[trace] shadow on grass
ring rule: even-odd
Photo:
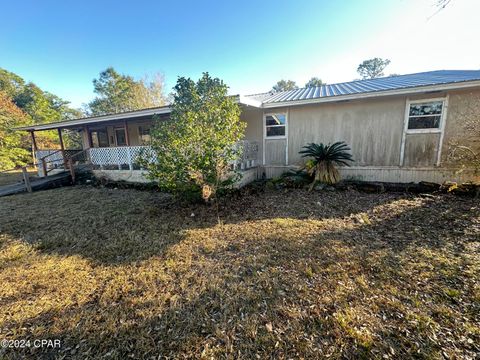
[[[3,321],[2,328],[16,329],[17,336],[62,339],[61,350],[38,350],[42,358],[62,354],[79,358],[93,358],[108,354],[113,358],[146,358],[160,355],[169,357],[318,358],[330,356],[348,358],[394,356],[438,357],[444,352],[452,356],[468,356],[478,350],[480,330],[476,327],[475,276],[469,245],[478,241],[479,205],[471,200],[446,196],[424,199],[385,194],[373,195],[353,193],[308,193],[301,191],[265,193],[242,197],[223,206],[220,213],[225,224],[218,227],[215,209],[202,206],[181,207],[174,204],[167,205],[164,196],[151,193],[85,188],[50,192],[62,197],[18,197],[18,202],[0,205],[12,212],[2,219],[1,231],[38,245],[42,254],[81,256],[100,268],[85,269],[102,279],[85,299],[15,321]],[[20,301],[22,294],[7,299]],[[28,301],[45,302],[40,297]]]
[[[202,205],[179,206],[163,194],[129,190],[100,189],[89,187],[73,187],[3,198],[0,203],[0,233],[9,234],[35,246],[45,253],[57,253],[63,255],[79,255],[101,264],[120,264],[147,259],[152,256],[162,256],[168,248],[180,241],[188,230],[208,228],[216,225],[218,221],[215,207]],[[320,219],[344,217],[353,213],[366,211],[373,206],[390,201],[396,197],[385,195],[376,197],[373,203],[369,195],[357,194],[353,197],[345,193],[310,194],[304,191],[297,191],[292,194],[275,192],[255,194],[227,200],[221,205],[220,216],[223,223],[237,223],[278,218],[311,219]]]

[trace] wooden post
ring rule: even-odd
[[[32,140],[33,150],[37,151],[38,149],[38,148],[35,136],[34,131],[30,131],[31,136]]]
[[[87,137],[87,140],[88,148],[92,148],[93,147],[92,143],[92,139],[88,126],[84,126],[84,128],[83,129]]]
[[[34,133],[34,131],[30,131],[30,133],[32,141],[32,155],[34,167],[36,168],[37,166],[36,152],[38,151],[38,148],[36,140]]]
[[[128,125],[126,120],[124,120],[125,137],[127,147],[128,146],[130,146],[129,136],[128,131]]]
[[[60,144],[63,161],[65,169],[66,169],[68,165],[67,162],[63,140],[61,128],[58,128],[58,133]]]
[[[31,193],[32,191],[32,190],[28,173],[26,169],[26,167],[22,167],[22,172],[25,185],[27,192]]]

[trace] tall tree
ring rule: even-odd
[[[296,89],[298,89],[298,87],[296,83],[294,81],[290,80],[283,80],[283,79],[279,81],[272,87],[272,92],[276,93],[278,92]]]
[[[151,145],[156,155],[156,162],[145,161],[144,165],[148,170],[150,178],[156,180],[161,188],[177,193],[190,194],[201,194],[205,202],[214,197],[219,190],[231,184],[234,179],[229,163],[239,154],[235,144],[243,137],[246,124],[240,121],[240,108],[233,98],[227,95],[228,88],[223,81],[217,78],[212,78],[208,73],[204,73],[202,77],[196,82],[189,78],[180,77],[174,89],[174,98],[170,120],[158,120],[152,132],[152,140]]]
[[[141,109],[150,107],[161,106],[167,102],[164,93],[164,87],[163,76],[157,75],[152,78],[147,78],[136,80],[131,76],[118,73],[113,67],[110,67],[100,73],[99,78],[93,80],[94,91],[98,96],[88,104],[88,110],[91,115],[100,115],[108,113],[115,113]]]
[[[323,81],[320,78],[316,77],[312,77],[305,85],[305,87],[314,87],[324,85]]]
[[[9,165],[20,165],[26,161],[25,154],[29,152],[31,147],[31,142],[29,137],[17,132],[12,132],[12,128],[28,125],[62,120],[81,116],[81,112],[70,107],[67,102],[57,96],[43,90],[31,82],[27,82],[17,74],[8,71],[4,69],[0,68],[0,87],[1,97],[0,112],[1,110],[0,150],[2,154],[2,166]],[[58,134],[54,131],[44,131],[37,134],[37,143],[40,148],[56,148],[59,146],[58,141]],[[67,133],[64,138],[67,145],[72,143],[75,136]]]
[[[384,75],[383,70],[392,62],[388,59],[376,58],[372,58],[374,59],[369,59],[364,61],[357,67],[357,71],[362,77],[362,79],[371,79],[381,77]]]
[[[29,151],[22,147],[22,138],[25,134],[11,130],[15,127],[28,125],[30,121],[25,113],[14,104],[11,98],[6,91],[0,91],[0,170],[5,170],[26,164],[29,160]]]
[[[31,117],[34,123],[42,123],[56,121],[78,117],[82,115],[80,111],[69,107],[69,102],[65,101],[57,96],[43,90],[31,82],[25,82],[24,79],[17,75],[4,69],[0,68],[0,90],[4,91],[21,110]]]

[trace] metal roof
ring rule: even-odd
[[[419,73],[362,80],[297,89],[275,93],[267,93],[251,95],[248,96],[263,103],[261,104],[272,104],[282,102],[317,99],[346,95],[351,95],[412,88],[416,88],[424,86],[438,85],[480,80],[480,70],[439,70]]]

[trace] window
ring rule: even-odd
[[[139,132],[140,143],[142,144],[146,144],[150,143],[151,139],[150,130],[151,132],[151,126],[147,125],[145,126],[139,126],[138,130]]]
[[[91,136],[92,144],[94,148],[104,147],[108,147],[109,146],[108,139],[107,131],[105,130],[97,130],[91,132]]]
[[[411,103],[409,108],[408,125],[408,130],[435,129],[440,129],[440,125],[442,116],[443,106],[443,101],[432,101],[434,102]]]
[[[265,121],[266,131],[265,133],[266,137],[284,137],[286,134],[286,114],[270,114],[265,116]]]
[[[117,128],[115,130],[116,146],[126,146],[127,144],[126,137],[125,128]]]

